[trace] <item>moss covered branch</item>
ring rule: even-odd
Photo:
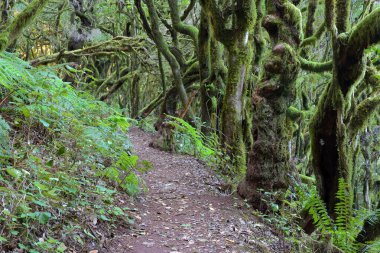
[[[362,57],[363,51],[371,45],[380,42],[380,8],[377,8],[371,13],[367,16],[354,27],[349,37],[348,44],[348,48],[349,56],[355,59]]]
[[[149,116],[151,112],[153,112],[164,100],[165,95],[162,91],[157,97],[146,106],[142,109],[140,111],[138,114],[139,116],[139,118],[145,118]]]
[[[308,60],[302,57],[298,57],[299,60],[301,65],[301,68],[304,70],[310,71],[318,73],[320,72],[331,71],[333,67],[333,63],[332,61],[322,62],[316,62]]]
[[[216,39],[226,46],[231,45],[231,39],[234,38],[234,32],[232,29],[228,29],[223,25],[227,24],[227,21],[220,10],[219,9],[215,1],[216,0],[200,0],[201,6],[202,4],[203,9],[206,13],[208,15],[211,26],[213,30],[213,34]]]
[[[303,40],[300,45],[300,47],[306,47],[304,46],[315,44],[316,41],[321,37],[325,30],[326,25],[324,21],[318,28],[314,35],[310,35],[312,36],[305,35],[308,36],[308,37]]]
[[[43,9],[50,0],[35,0],[27,6],[26,9],[19,14],[15,18],[0,36],[0,52],[5,50],[8,46],[15,42],[22,32],[33,20]]]
[[[106,78],[101,84],[98,88],[96,92],[97,95],[99,95],[104,89],[112,84],[117,77],[118,73],[115,71]],[[120,71],[119,76],[123,76],[127,75],[130,71],[130,69],[129,67],[125,67]]]
[[[337,10],[336,19],[336,24],[338,32],[338,33],[342,33],[347,31],[349,22],[349,17],[351,9],[351,1],[349,0],[336,0],[336,12]]]
[[[157,47],[163,55],[168,62],[171,68],[175,84],[181,100],[183,106],[185,107],[188,103],[188,98],[183,82],[181,74],[181,69],[179,64],[175,56],[173,55],[160,30],[159,23],[159,18],[156,10],[154,4],[153,0],[147,0],[145,1],[150,17],[150,25],[152,33],[153,39]],[[189,113],[192,115],[192,112]]]
[[[361,130],[367,125],[372,116],[374,116],[376,112],[377,113],[380,108],[380,89],[375,92],[375,94],[361,102],[357,107],[355,111],[352,116],[348,126],[349,132],[350,137],[352,138]]]
[[[198,0],[191,0],[190,3],[183,13],[181,17],[181,21],[187,20],[186,19],[190,13],[194,8],[197,1]]]
[[[144,9],[142,7],[141,0],[135,0],[135,5],[138,12],[141,20],[142,22],[143,27],[148,36],[153,40],[153,36],[152,31],[146,16]]]
[[[308,12],[306,24],[305,29],[305,36],[308,37],[312,36],[313,34],[313,27],[315,19],[315,14],[317,7],[317,0],[309,0],[308,3]]]
[[[170,13],[173,26],[175,30],[183,34],[190,36],[192,39],[196,48],[198,47],[198,29],[194,26],[183,23],[181,20],[179,13],[178,1],[176,0],[168,0],[169,5],[170,9]]]
[[[127,37],[119,36],[110,40],[103,42],[87,47],[80,49],[69,51],[64,51],[39,58],[35,59],[31,61],[31,65],[36,66],[41,65],[45,65],[50,63],[57,62],[61,59],[72,57],[91,56],[98,55],[96,56],[135,52],[145,52],[146,48],[144,43],[145,39],[138,37]]]
[[[327,28],[330,32],[334,31],[335,29],[335,0],[325,0],[325,20]]]
[[[137,74],[135,70],[134,72],[130,72],[118,79],[119,80],[114,81],[112,87],[104,94],[98,98],[102,101],[104,101],[107,99],[118,90],[122,87],[125,82],[133,77],[133,76]]]

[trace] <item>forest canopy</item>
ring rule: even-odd
[[[292,252],[380,252],[380,2],[375,0],[90,0],[1,0],[0,5],[0,139],[0,248],[5,252],[24,247],[25,252],[64,252],[71,241],[78,249],[99,238],[84,228],[86,222],[73,219],[72,211],[84,215],[94,215],[110,228],[122,222],[133,223],[133,212],[128,208],[122,209],[116,205],[122,191],[132,197],[141,194],[146,186],[140,176],[153,166],[137,157],[127,136],[130,126],[156,132],[157,137],[150,145],[168,151],[193,155],[203,161],[223,180],[229,192],[235,192],[264,217],[269,217],[291,244]],[[49,240],[39,241],[41,231],[50,224]],[[73,236],[57,238],[61,230]]]

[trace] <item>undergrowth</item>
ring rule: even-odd
[[[294,182],[293,186],[287,191],[280,207],[272,201],[276,199],[276,193],[264,193],[265,201],[272,206],[272,214],[263,214],[255,212],[256,215],[263,217],[265,221],[272,224],[283,232],[287,239],[293,246],[294,252],[343,252],[347,253],[362,252],[380,252],[379,242],[375,242],[364,245],[356,242],[356,238],[363,228],[364,221],[371,217],[378,217],[374,214],[380,210],[370,211],[363,209],[357,210],[352,207],[352,197],[347,184],[343,179],[339,179],[339,186],[336,196],[337,202],[335,206],[335,220],[329,215],[324,202],[320,197],[316,187],[300,183]],[[305,234],[301,225],[306,217],[305,214],[309,214],[316,229],[314,233],[310,236]]]
[[[238,181],[234,176],[238,174],[233,169],[233,161],[226,153],[219,141],[217,133],[211,133],[207,136],[201,133],[197,128],[180,118],[167,115],[170,120],[170,124],[174,127],[174,135],[176,150],[181,153],[192,155],[203,161],[229,184],[236,187]]]
[[[141,182],[135,173],[146,169],[149,165],[139,167],[138,158],[130,154],[131,145],[126,135],[129,124],[128,120],[106,104],[95,100],[91,95],[77,91],[69,84],[64,82],[48,69],[35,69],[11,54],[3,53],[0,56],[0,191],[1,198],[0,213],[0,247],[6,251],[20,249],[26,252],[64,252],[69,249],[79,251],[92,249],[87,245],[99,245],[111,228],[120,223],[133,223],[133,209],[127,206],[125,195],[120,194],[123,190],[131,196],[137,194],[141,188]]]

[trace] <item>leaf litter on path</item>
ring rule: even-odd
[[[237,195],[225,195],[219,191],[219,186],[224,185],[207,166],[201,163],[194,157],[166,152],[150,147],[153,135],[142,131],[134,127],[129,131],[129,136],[134,145],[135,153],[143,160],[150,161],[153,165],[153,169],[142,176],[148,188],[147,192],[137,198],[136,203],[135,217],[138,217],[133,229],[116,229],[114,238],[108,240],[99,252],[126,253],[213,253],[244,253],[248,252],[263,253],[271,252],[280,253],[290,251],[289,246],[275,230],[260,221]]]

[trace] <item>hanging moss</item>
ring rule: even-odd
[[[292,121],[296,121],[300,119],[304,116],[304,112],[303,111],[298,109],[293,106],[290,106],[287,110],[286,114],[288,118],[292,120]]]

